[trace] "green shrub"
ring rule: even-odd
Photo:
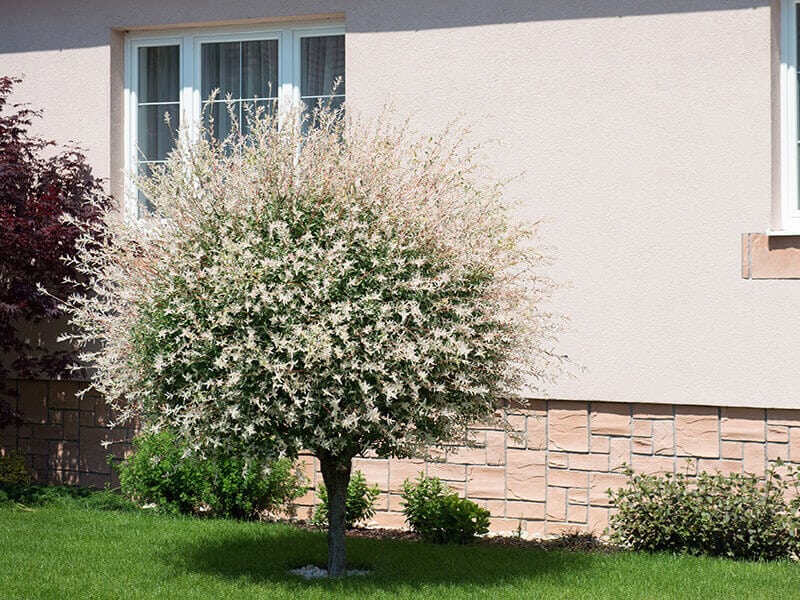
[[[351,477],[347,490],[345,519],[347,527],[352,527],[355,523],[369,519],[375,514],[374,505],[380,492],[378,485],[368,485],[362,471],[355,471]],[[323,484],[318,487],[318,494],[320,501],[315,510],[312,519],[312,523],[320,527],[328,525],[328,509],[329,503],[327,489]]]
[[[635,475],[629,470],[629,486],[608,494],[617,513],[611,516],[612,539],[623,546],[650,552],[660,551],[759,560],[775,560],[789,557],[800,551],[800,519],[797,500],[787,501],[785,493],[790,486],[797,487],[797,472],[789,467],[789,477],[783,478],[776,470],[783,463],[779,462],[768,470],[764,481],[754,476],[734,474],[729,475],[701,473],[695,478],[682,473],[661,475]]]
[[[20,484],[0,484],[0,504],[6,504],[21,505],[27,507],[38,507],[51,505],[102,510],[127,511],[136,510],[136,505],[118,493],[111,490],[97,490],[90,488],[66,485]]]
[[[284,507],[290,507],[294,501],[305,493],[306,488],[292,461],[283,458],[268,464],[265,469],[261,464],[250,464],[239,456],[223,455],[208,460],[213,467],[209,470],[207,484],[203,491],[202,500],[211,510],[213,515],[222,517],[243,519],[252,517],[262,510],[274,510]]]
[[[185,449],[170,432],[163,431],[159,433],[138,436],[133,441],[133,454],[125,460],[114,465],[119,475],[121,491],[128,497],[140,504],[154,504],[163,512],[188,514],[196,510],[208,477],[207,464],[185,454]]]
[[[0,483],[7,484],[29,484],[32,480],[32,476],[31,471],[25,462],[24,456],[20,453],[16,451],[12,451],[7,454],[0,456]]]
[[[421,473],[416,482],[406,480],[402,485],[403,511],[410,526],[427,541],[438,543],[469,543],[477,535],[488,533],[490,513],[473,502],[465,498],[461,498],[436,477],[428,477]]]
[[[116,465],[123,493],[140,504],[155,504],[159,510],[169,513],[195,514],[204,510],[214,516],[229,518],[252,518],[262,511],[286,507],[305,492],[301,476],[288,458],[272,462],[248,460],[233,450],[212,454],[204,458],[190,452],[170,431],[139,436],[134,441],[134,454]]]

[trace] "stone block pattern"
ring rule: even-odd
[[[134,429],[108,426],[114,421],[110,408],[99,395],[89,393],[81,396],[79,392],[88,386],[85,382],[36,380],[32,381],[13,380],[6,383],[18,390],[18,409],[25,417],[25,424],[17,428],[11,427],[0,433],[0,455],[15,450],[23,454],[33,470],[36,482],[61,483],[103,488],[106,484],[117,485],[118,481],[106,458],[111,454],[121,459],[130,452],[130,442]]]
[[[422,472],[443,479],[451,488],[486,507],[492,515],[491,529],[498,532],[524,531],[530,536],[546,536],[579,530],[603,534],[611,512],[607,491],[624,485],[628,479],[621,471],[624,464],[641,473],[718,471],[763,475],[770,462],[780,459],[800,466],[800,410],[757,409],[553,400],[535,400],[506,409],[511,431],[477,426],[469,430],[470,445],[455,445],[434,453],[429,461],[384,459],[371,456],[356,459],[354,466],[381,489],[374,522],[385,527],[404,527],[400,491],[402,483]],[[110,452],[121,458],[129,451],[133,429],[108,428],[112,415],[100,396],[77,396],[84,383],[56,381],[17,382],[20,406],[28,421],[24,426],[0,433],[0,452],[17,449],[27,456],[38,480],[102,487],[107,483],[117,484],[105,458]],[[298,503],[298,517],[309,517],[316,499],[316,486],[323,481],[317,463],[310,455],[299,458],[311,488]]]
[[[354,466],[382,490],[374,522],[387,527],[404,527],[399,490],[403,481],[422,472],[442,478],[455,490],[487,508],[492,514],[491,529],[498,532],[525,532],[530,536],[549,536],[578,530],[603,534],[607,527],[611,509],[607,491],[624,486],[628,478],[621,472],[624,464],[641,473],[685,472],[691,475],[701,471],[763,475],[769,463],[777,459],[800,465],[800,410],[749,409],[600,402],[539,400],[507,409],[512,432],[477,427],[470,432],[474,447],[453,446],[430,461],[389,460],[367,457],[357,459]],[[308,456],[301,459],[313,487],[322,481],[316,462]],[[309,516],[315,499],[313,489],[300,502],[299,517]]]

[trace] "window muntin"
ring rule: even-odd
[[[176,127],[212,118],[214,136],[223,136],[230,132],[232,126],[227,100],[231,100],[234,116],[246,127],[246,112],[260,106],[269,111],[301,101],[310,105],[329,98],[335,81],[341,81],[332,102],[337,107],[344,101],[344,27],[327,23],[289,25],[275,30],[267,26],[243,28],[225,27],[170,31],[170,38],[156,33],[130,34],[126,41],[126,119],[125,164],[127,174],[135,170],[141,173],[163,162],[173,146]],[[128,204],[131,213],[138,213],[145,202],[128,181]],[[208,107],[208,99],[214,88],[219,90],[212,106]],[[170,126],[164,122],[168,113]]]

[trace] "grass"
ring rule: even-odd
[[[397,540],[350,539],[348,548],[350,566],[372,569],[373,575],[340,581],[306,581],[287,575],[287,569],[311,563],[325,563],[325,535],[288,526],[163,516],[134,512],[103,511],[69,506],[46,506],[34,509],[0,508],[0,599],[133,599],[364,598],[529,598],[568,599],[796,598],[800,587],[800,563],[747,563],[716,559],[628,553],[590,554],[488,546],[441,546]]]

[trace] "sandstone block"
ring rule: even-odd
[[[588,519],[588,505],[569,504],[567,508],[567,520],[571,523],[575,523],[586,524]]]
[[[486,463],[489,465],[501,465],[505,463],[506,459],[506,436],[505,432],[499,431],[486,431],[485,435],[486,453]]]
[[[513,470],[508,471],[506,479],[506,493],[509,500],[537,501],[541,502],[545,501],[547,488],[546,484],[545,469],[542,465],[527,471]]]
[[[736,408],[723,408],[721,417],[720,430],[722,439],[728,440],[749,441],[765,441],[765,415],[763,409]]]
[[[638,419],[633,421],[633,436],[642,437],[651,437],[653,432],[653,420],[646,420]]]
[[[725,475],[737,473],[742,473],[742,462],[735,460],[719,460],[699,459],[697,467],[698,472],[719,473]]]
[[[745,443],[743,449],[743,459],[742,468],[743,472],[761,477],[765,474],[767,461],[766,452],[766,445],[762,443]]]
[[[674,430],[672,421],[659,420],[653,422],[652,442],[654,454],[661,455],[673,455],[675,450],[674,445]]]
[[[63,442],[50,442],[49,449],[49,462],[48,467],[52,470],[62,470],[77,471],[79,466],[79,447],[77,443]]]
[[[557,470],[551,469],[548,473],[548,477],[547,482],[549,487],[580,488],[587,488],[589,484],[589,473],[577,471]]]
[[[546,510],[546,519],[554,521],[566,521],[567,503],[566,489],[552,488],[553,487],[547,489]]]
[[[423,461],[400,460],[390,460],[389,465],[389,490],[395,492],[400,491],[403,483],[407,479],[413,481],[417,479],[421,473],[425,473],[425,465]],[[463,471],[463,467],[459,468]]]
[[[605,472],[609,471],[609,454],[603,454],[589,453],[591,454],[575,454],[570,457],[569,463],[570,469],[581,471],[596,471]]]
[[[616,469],[621,467],[625,464],[630,466],[631,462],[631,441],[627,438],[612,438],[610,442],[609,466],[610,470]]]
[[[590,438],[590,448],[592,453],[601,453],[608,454],[610,449],[610,438],[607,436],[596,435],[592,434]]]
[[[632,467],[636,473],[647,474],[672,473],[675,467],[675,460],[671,457],[655,456],[637,455],[632,456]]]
[[[631,427],[630,408],[628,404],[616,403],[592,403],[591,407],[590,422],[590,429],[592,434],[613,435],[630,435]]]
[[[632,405],[631,413],[634,419],[673,419],[673,405],[659,404],[654,404],[636,403]]]
[[[788,426],[781,425],[767,424],[767,442],[784,443],[788,442],[789,435],[788,432]]]
[[[714,458],[719,457],[719,428],[718,409],[711,407],[675,406],[675,424],[676,450],[678,454],[688,456]]]
[[[448,482],[453,481],[460,481],[462,482],[466,480],[467,467],[465,465],[442,463],[428,463],[428,475],[432,477],[437,477]]]
[[[567,468],[569,459],[568,460],[569,454],[561,452],[556,452],[550,451],[547,456],[547,463],[549,467],[554,468]]]
[[[542,450],[546,449],[548,445],[547,432],[547,417],[533,415],[528,417],[527,428],[527,448],[535,450]]]
[[[48,422],[48,381],[36,380],[38,381],[18,381],[18,392],[19,396],[18,405],[18,410],[24,414],[27,421],[31,423],[43,424]]]
[[[572,452],[588,452],[589,433],[587,405],[583,402],[570,402],[554,401],[549,403],[549,449]]]
[[[496,499],[505,499],[506,477],[505,469],[501,467],[471,466],[467,468],[467,489],[468,497],[473,498]]]
[[[544,502],[529,502],[509,500],[506,505],[506,517],[513,518],[531,520],[543,520],[545,517],[545,506]]]
[[[633,454],[648,455],[652,454],[653,449],[652,438],[649,437],[645,438],[637,438],[632,439],[631,446],[631,450]]]
[[[353,472],[360,471],[363,473],[368,484],[377,484],[381,491],[388,491],[388,461],[385,459],[354,459],[353,464]]]
[[[743,445],[741,442],[723,441],[721,445],[721,457],[724,459],[741,460],[743,457]]]
[[[588,512],[588,526],[590,531],[596,535],[602,535],[608,527],[609,519],[609,511],[607,508],[603,508],[590,506]]]

